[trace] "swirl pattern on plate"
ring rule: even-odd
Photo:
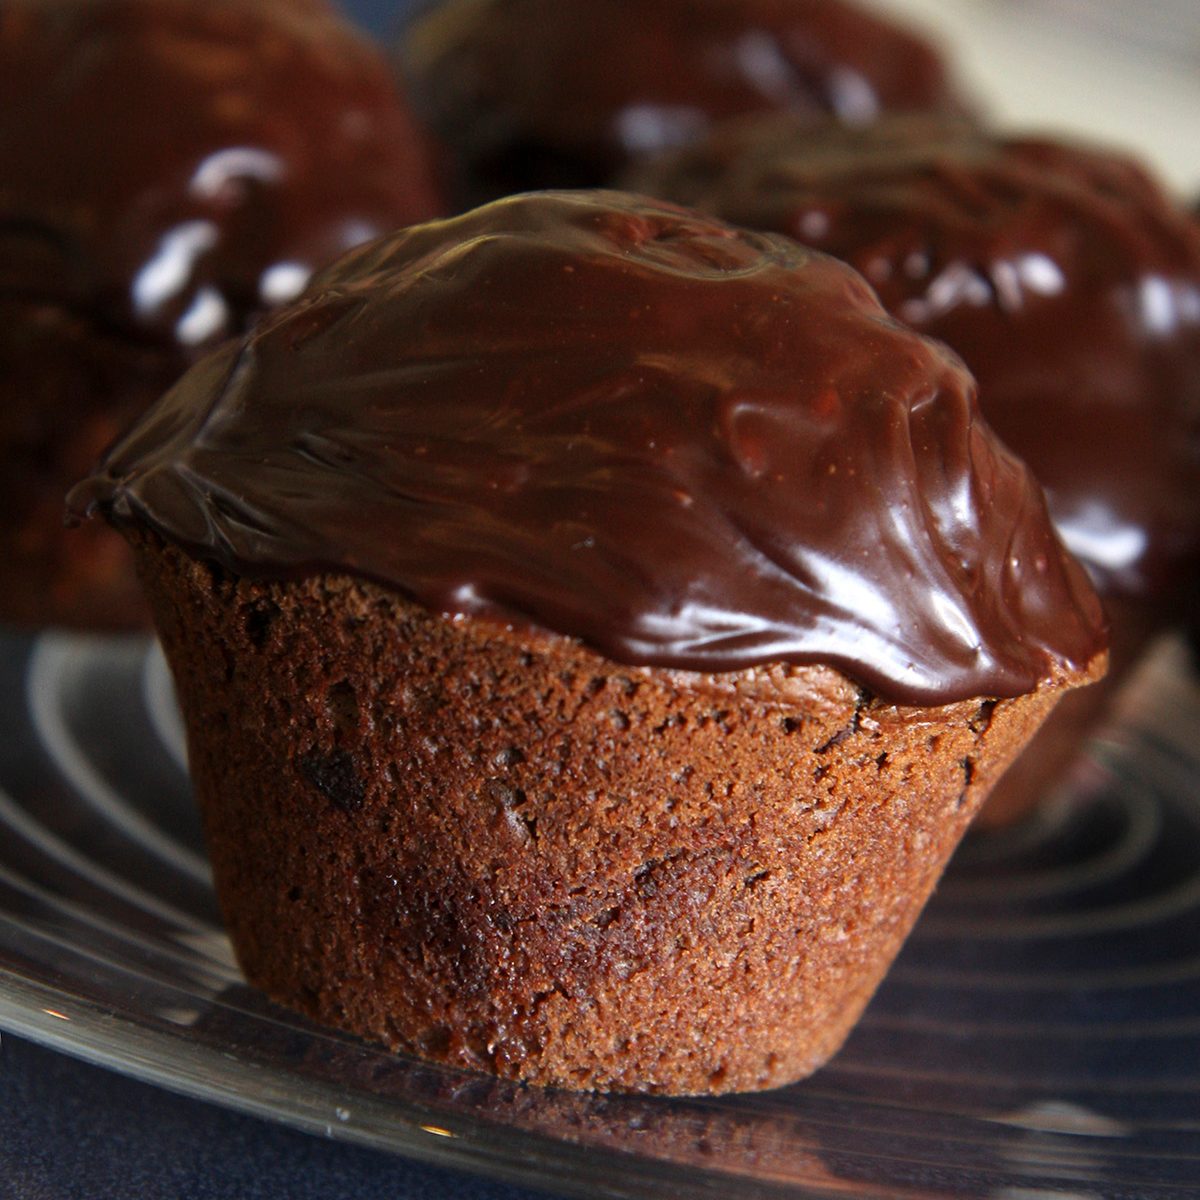
[[[0,1027],[169,1087],[314,1131],[581,1196],[627,1196],[797,1196],[1184,1197],[1200,1188],[1200,797],[1196,740],[1200,695],[1179,645],[1162,644],[1124,694],[1121,716],[1090,749],[1053,803],[1019,829],[968,839],[894,969],[843,1052],[811,1081],[769,1094],[701,1100],[578,1095],[529,1089],[398,1058],[278,1010],[242,984],[220,925],[186,779],[183,737],[162,658],[146,640],[47,636],[0,640]]]

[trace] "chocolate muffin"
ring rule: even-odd
[[[1200,229],[1137,163],[1119,153],[1042,138],[998,136],[945,120],[892,117],[860,130],[774,117],[731,122],[701,145],[666,157],[638,174],[635,185],[751,228],[783,232],[845,260],[863,272],[891,313],[958,350],[978,381],[981,406],[994,429],[1035,470],[1062,538],[1092,572],[1114,625],[1110,685],[1118,684],[1150,637],[1181,617],[1200,559]],[[1032,754],[988,806],[991,819],[1031,800],[1075,751],[1079,737],[1103,712],[1104,689],[1092,689],[1062,707]]]
[[[145,619],[125,545],[99,525],[68,540],[62,532],[62,500],[67,489],[129,422],[152,403],[204,349],[245,328],[254,314],[295,297],[313,270],[366,238],[433,215],[437,207],[424,151],[383,59],[321,3],[293,4],[248,0],[6,0],[0,10],[0,505],[0,559],[6,566],[0,620],[121,628]]]
[[[671,206],[608,192],[524,195],[374,242],[323,273],[301,301],[195,367],[71,495],[76,517],[100,508],[133,541],[183,707],[220,898],[245,975],[284,1005],[414,1053],[519,1079],[576,1087],[699,1093],[774,1086],[806,1075],[835,1051],[885,971],[988,787],[1060,695],[1104,669],[1099,601],[1055,536],[1035,482],[978,418],[970,377],[953,354],[889,319],[854,271],[781,237],[746,233]]]
[[[714,119],[747,112],[784,109],[808,116],[833,114],[852,124],[871,120],[883,109],[961,111],[964,106],[939,54],[918,34],[844,0],[590,0],[586,3],[555,0],[451,0],[435,7],[409,29],[398,54],[420,110],[443,138],[461,204],[468,205],[531,188],[604,186],[632,159],[697,138]]]

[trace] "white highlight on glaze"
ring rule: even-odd
[[[828,233],[830,222],[828,214],[818,209],[812,209],[805,212],[799,220],[800,230],[804,237],[815,240],[822,238]]]
[[[867,124],[877,119],[881,110],[874,90],[864,75],[846,66],[839,66],[831,70],[828,81],[833,109],[841,120],[852,125]]]
[[[1027,290],[1042,295],[1054,295],[1060,293],[1065,288],[1066,281],[1061,268],[1047,255],[1039,253],[1032,253],[1021,256],[1016,262],[1017,274]]]
[[[783,102],[796,92],[794,70],[775,37],[765,30],[751,30],[742,35],[732,46],[734,56],[744,78],[764,97],[777,102]]]
[[[263,304],[269,307],[274,307],[290,302],[302,293],[312,275],[312,268],[304,263],[293,261],[283,261],[272,265],[262,272],[259,282],[259,295]]]
[[[706,122],[702,112],[691,106],[671,106],[651,104],[634,104],[625,107],[616,114],[614,122],[618,138],[622,146],[631,154],[640,154],[683,145],[697,137],[704,129]]]
[[[362,219],[355,218],[345,221],[342,225],[340,231],[340,244],[343,249],[350,249],[379,237],[386,231],[375,224]]]
[[[1105,505],[1095,500],[1089,500],[1068,512],[1057,511],[1053,513],[1055,524],[1061,537],[1071,552],[1084,561],[1113,572],[1131,567],[1138,562],[1147,549],[1148,539],[1145,531],[1138,526],[1124,523]]]
[[[189,192],[197,198],[210,199],[218,197],[232,180],[248,178],[263,182],[276,182],[284,175],[283,161],[275,154],[256,147],[227,147],[213,153],[200,162],[188,185]]]
[[[1060,293],[1065,285],[1065,277],[1056,263],[1045,254],[1031,253],[1008,260],[999,260],[992,265],[991,277],[1000,308],[1013,312],[1023,306],[1027,294],[1050,296]]]
[[[907,321],[918,324],[963,304],[981,307],[991,302],[993,286],[973,268],[964,263],[952,263],[939,273],[930,283],[924,296],[906,301],[900,306],[900,316]]]
[[[178,341],[187,346],[198,346],[221,331],[229,320],[229,308],[221,294],[211,286],[204,286],[196,294],[190,306],[176,323],[175,334]]]
[[[154,256],[140,268],[132,283],[132,298],[136,312],[143,316],[152,314],[183,291],[192,275],[197,260],[214,246],[218,239],[218,228],[212,221],[194,220],[179,225],[164,235]]]
[[[977,656],[982,653],[979,637],[968,614],[963,609],[934,588],[930,593],[931,606],[940,625],[954,640],[957,644],[974,649]]]
[[[1136,297],[1138,319],[1146,332],[1155,337],[1170,337],[1182,326],[1200,323],[1200,291],[1191,284],[1150,274],[1140,282]]]

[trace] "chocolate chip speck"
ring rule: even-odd
[[[327,754],[311,752],[302,756],[298,762],[299,771],[303,778],[335,807],[344,812],[355,812],[361,808],[365,800],[365,786],[357,772],[351,755],[342,749]]]

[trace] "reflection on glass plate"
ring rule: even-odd
[[[969,839],[862,1023],[835,1062],[805,1084],[763,1095],[696,1100],[579,1095],[524,1088],[396,1057],[278,1010],[242,984],[219,922],[183,766],[184,745],[163,660],[148,641],[54,637],[0,641],[0,1026],[130,1074],[312,1131],[578,1195],[681,1196],[1141,1197],[1196,1196],[1200,1189],[1200,698],[1180,646],[1164,642],[1126,695],[1123,716],[1095,743],[1071,784],[1031,822],[1007,833]]]

